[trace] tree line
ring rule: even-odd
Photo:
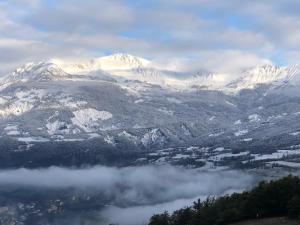
[[[171,213],[165,212],[161,214],[153,215],[150,220],[149,225],[224,225],[245,220],[272,217],[280,217],[285,216],[294,219],[300,219],[300,178],[290,175],[279,180],[267,182],[265,181],[260,182],[256,187],[249,191],[246,191],[242,193],[236,193],[217,198],[213,197],[208,197],[207,200],[194,202],[192,206],[183,208]]]

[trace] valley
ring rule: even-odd
[[[122,221],[122,224],[144,223],[155,213],[160,213],[162,209],[174,210],[185,206],[198,198],[204,198],[212,194],[217,196],[236,191],[240,192],[251,187],[261,180],[277,179],[288,174],[299,175],[300,163],[300,97],[295,91],[300,85],[297,80],[299,75],[297,67],[282,68],[269,65],[244,71],[242,78],[224,80],[223,75],[206,72],[184,71],[171,71],[159,68],[149,61],[130,55],[117,54],[95,60],[85,65],[67,65],[44,62],[28,64],[3,77],[0,81],[0,168],[4,173],[0,175],[1,210],[1,224],[25,224],[38,225],[43,223],[60,224],[70,220],[74,224],[114,223]],[[212,192],[205,187],[201,192],[202,182],[209,183],[208,179],[225,179],[220,187]],[[114,192],[110,193],[103,189],[103,183],[107,182],[104,175],[121,181],[109,186]],[[182,187],[188,183],[190,190],[182,189],[167,198],[162,197],[161,192],[168,196],[171,185]],[[165,178],[155,178],[161,168],[166,171],[164,175],[170,183],[163,184]],[[135,211],[141,212],[140,220],[131,220],[130,214]],[[83,188],[76,174],[83,174],[87,179]],[[69,185],[65,186],[60,183],[64,178]],[[127,181],[133,174],[138,174],[138,177]],[[125,194],[129,198],[119,200],[120,196]],[[143,179],[139,174],[144,174],[150,181]],[[29,177],[28,183],[21,177]],[[101,183],[88,184],[94,180]],[[65,178],[57,174],[66,174]],[[75,175],[77,181],[71,181]],[[227,178],[233,181],[227,184]],[[55,178],[53,183],[48,181]]]

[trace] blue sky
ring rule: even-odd
[[[236,0],[106,0],[0,0],[0,71],[4,71],[26,62],[54,58],[69,60],[96,57],[113,53],[122,52],[160,61],[169,61],[173,59],[185,61],[192,60],[194,65],[202,68],[219,72],[229,72],[266,63],[285,65],[298,63],[300,54],[300,2],[296,0],[254,0],[250,1]]]

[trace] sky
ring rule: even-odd
[[[176,61],[181,62],[192,61],[197,67],[209,70],[228,72],[263,64],[287,65],[299,63],[300,53],[300,0],[294,0],[155,0],[0,0],[0,71],[7,71],[26,62],[38,61],[57,58],[71,61],[97,57],[122,52],[162,62]]]

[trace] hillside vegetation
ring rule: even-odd
[[[295,224],[300,224],[298,220],[300,216],[300,181],[299,177],[289,176],[279,180],[267,182],[262,182],[250,191],[246,191],[242,193],[237,193],[218,198],[210,197],[203,201],[197,200],[199,201],[193,203],[193,206],[180,209],[171,214],[167,212],[155,215],[150,219],[149,225],[224,225],[246,220],[266,218],[277,217],[288,217],[294,220]],[[279,223],[264,223],[267,225],[276,225]]]
[[[280,218],[272,218],[260,219],[245,221],[232,224],[230,225],[299,225],[300,223],[300,221],[298,220],[293,220],[282,217],[278,217]]]

